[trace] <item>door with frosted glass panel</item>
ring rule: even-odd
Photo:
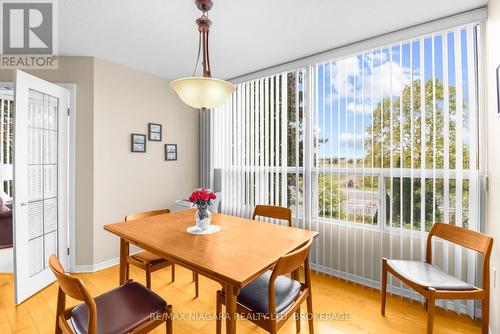
[[[67,197],[67,153],[68,148],[67,123],[68,93],[66,89],[18,70],[16,73],[14,135],[14,247],[15,293],[17,305],[55,280],[48,266],[48,259],[51,254],[56,254],[66,268],[68,264],[67,248],[68,242],[67,228],[68,224]]]

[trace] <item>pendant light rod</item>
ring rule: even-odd
[[[203,77],[211,78],[211,73],[209,55],[209,47],[208,43],[209,33],[210,27],[212,23],[208,17],[208,11],[210,11],[213,6],[212,0],[195,0],[195,3],[198,9],[203,13],[201,17],[196,20],[200,37],[202,56]],[[197,52],[200,53],[200,48]]]
[[[229,82],[223,80],[212,78],[209,56],[209,47],[208,40],[210,27],[212,23],[208,17],[208,11],[212,8],[213,4],[212,0],[195,0],[196,7],[202,12],[202,16],[196,20],[199,32],[198,49],[198,54],[193,75],[192,77],[188,77],[180,78],[171,82],[170,86],[178,95],[181,100],[189,106],[203,110],[214,108],[221,105],[227,101],[230,95],[235,90],[235,86]],[[200,55],[202,59],[202,77],[196,77],[196,73],[200,59]]]
[[[211,77],[211,72],[210,65],[208,44],[209,30],[212,23],[208,18],[204,12],[203,16],[197,19],[196,22],[201,39],[202,50],[202,57],[203,77]]]

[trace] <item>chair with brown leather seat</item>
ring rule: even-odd
[[[257,216],[277,219],[284,220],[288,222],[288,226],[292,228],[292,213],[291,209],[283,207],[267,205],[256,205],[253,214],[252,218],[254,221]]]
[[[435,223],[428,234],[427,241],[425,262],[382,259],[382,281],[381,304],[381,314],[385,315],[387,272],[389,272],[426,298],[426,306],[428,314],[427,333],[433,333],[433,318],[436,299],[477,299],[482,300],[482,333],[487,334],[489,323],[489,297],[490,289],[489,264],[493,241],[492,237],[473,231],[444,223]],[[483,267],[482,288],[474,286],[442,271],[438,268],[432,265],[432,237],[436,237],[475,251],[481,253],[483,258]]]
[[[127,262],[146,271],[146,286],[151,290],[151,273],[169,266],[171,266],[171,279],[173,283],[175,280],[175,265],[169,261],[149,251],[141,251],[143,252],[136,253],[127,257]],[[170,213],[170,209],[162,209],[158,210],[143,212],[126,216],[124,221],[131,221],[149,217],[164,214]],[[199,282],[197,273],[193,273],[193,280],[195,283],[195,292],[197,298],[199,294]],[[127,281],[129,277],[129,270],[127,270],[126,275]]]
[[[237,307],[236,312],[272,334],[276,333],[286,322],[290,318],[295,314],[297,333],[300,333],[301,322],[300,307],[303,302],[307,301],[309,333],[314,334],[313,319],[311,284],[311,275],[308,258],[312,239],[298,249],[280,258],[275,265],[273,269],[268,271],[241,289],[237,299]],[[217,306],[216,311],[217,315],[217,334],[221,334],[222,324],[220,317],[225,300],[225,291],[217,291]],[[300,270],[303,266],[304,270],[304,282],[300,281]],[[288,277],[291,272],[292,278]]]
[[[56,334],[120,334],[131,333],[136,334],[148,332],[165,322],[167,334],[172,333],[172,322],[171,318],[172,308],[159,296],[139,283],[130,281],[121,286],[94,298],[91,297],[83,282],[78,278],[70,276],[66,273],[55,255],[50,255],[49,264],[59,284],[56,317]],[[69,308],[65,307],[66,295],[84,303]]]

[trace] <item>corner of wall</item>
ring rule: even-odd
[[[487,159],[488,190],[486,194],[486,221],[485,225],[486,233],[495,239],[491,258],[490,267],[500,270],[500,225],[498,219],[500,216],[500,208],[497,204],[500,200],[500,152],[496,145],[500,140],[500,133],[498,129],[500,125],[500,119],[497,114],[498,108],[497,94],[496,69],[500,62],[500,46],[497,40],[500,33],[500,0],[489,0],[488,7],[488,16],[486,36],[487,59],[486,74],[487,83],[486,94],[487,106],[486,110],[487,130],[487,147],[485,151]],[[499,277],[496,277],[496,286],[494,281],[491,282],[490,301],[490,320],[489,329],[490,333],[500,333],[500,319],[497,314],[500,314],[500,294]]]

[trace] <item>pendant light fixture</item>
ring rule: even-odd
[[[195,21],[198,27],[199,35],[198,54],[193,75],[192,77],[186,77],[175,80],[170,83],[170,87],[175,91],[183,102],[192,107],[203,109],[216,107],[226,102],[229,96],[235,89],[234,85],[229,82],[211,77],[211,73],[208,46],[208,40],[209,30],[212,23],[208,17],[208,11],[212,8],[213,4],[211,0],[195,0],[196,5],[202,12],[202,16]],[[200,52],[202,55],[202,73],[203,77],[195,77],[200,57]]]

